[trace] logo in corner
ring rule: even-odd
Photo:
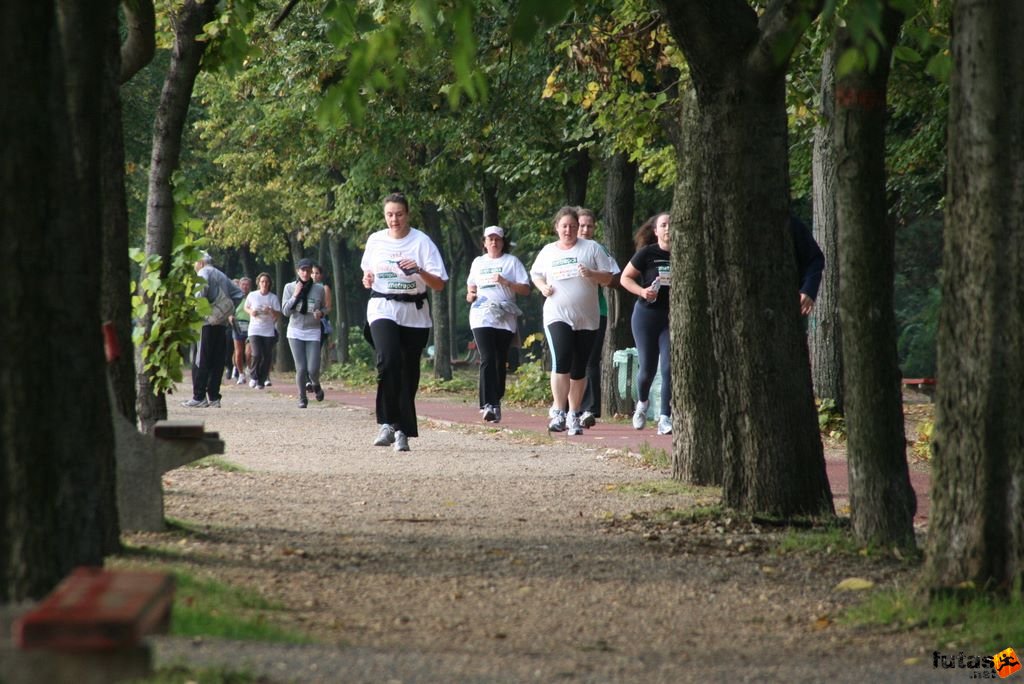
[[[993,668],[1000,678],[1006,678],[1022,669],[1022,665],[1013,648],[1008,646],[1006,649],[998,653],[993,656]]]

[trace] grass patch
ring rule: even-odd
[[[720,505],[700,505],[695,507],[666,509],[657,513],[658,520],[669,523],[678,522],[685,524],[694,524],[722,518],[726,513],[726,509]]]
[[[187,467],[203,469],[213,469],[225,472],[249,472],[247,469],[224,458],[217,456],[208,456],[191,463]]]
[[[829,554],[859,555],[864,556],[869,555],[871,549],[866,549],[857,543],[848,527],[832,523],[812,527],[805,529],[789,528],[785,531],[776,547],[776,551],[783,554],[796,553],[820,554],[831,555]]]
[[[701,490],[710,488],[700,488],[671,479],[663,479],[641,482],[612,485],[612,489],[621,493],[644,496],[675,495],[691,495],[698,496],[704,494]]]
[[[267,613],[282,610],[281,606],[271,603],[253,591],[233,587],[214,581],[202,580],[180,570],[174,570],[177,586],[170,630],[171,635],[191,637],[197,636],[216,637],[241,640],[254,640],[290,643],[311,643],[310,639],[303,635],[277,627],[268,618]]]
[[[639,455],[641,460],[648,465],[659,468],[670,468],[672,463],[670,454],[664,449],[656,447],[652,447],[648,442],[644,441],[639,447]]]
[[[1011,646],[1024,645],[1024,596],[1019,589],[1007,597],[999,598],[985,593],[966,598],[950,596],[934,597],[929,601],[925,593],[907,588],[874,592],[859,604],[850,608],[841,616],[840,621],[848,625],[860,626],[867,625],[903,631],[914,629],[925,629],[934,637],[936,648],[945,652],[973,649],[980,655],[991,655]]]

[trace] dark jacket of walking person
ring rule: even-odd
[[[371,290],[367,311],[367,337],[375,349],[378,375],[376,413],[379,431],[373,445],[378,446],[392,445],[396,451],[409,451],[408,438],[418,436],[415,401],[420,375],[420,362],[432,325],[427,289],[442,290],[448,278],[439,249],[426,234],[410,226],[409,205],[404,195],[395,192],[384,199],[384,216],[387,227],[370,235],[361,262],[364,287]]]
[[[192,369],[192,399],[181,403],[188,408],[220,407],[221,401],[220,389],[228,347],[228,318],[243,298],[242,290],[222,272],[213,266],[212,259],[207,253],[194,264],[196,273],[207,282],[196,296],[205,297],[210,303],[213,311],[201,329],[200,339],[194,350]],[[230,300],[230,308],[223,311],[223,317],[218,317],[218,308],[223,296]]]
[[[790,224],[799,280],[800,306],[800,312],[802,316],[807,316],[812,312],[820,286],[825,265],[825,258],[811,231],[806,224],[796,217],[791,215]]]
[[[467,280],[467,301],[471,303],[469,321],[480,356],[479,383],[479,405],[483,420],[498,423],[501,419],[501,401],[505,392],[509,348],[517,329],[517,317],[521,312],[515,303],[516,295],[527,296],[530,292],[529,277],[521,261],[509,253],[504,229],[498,226],[489,226],[483,232],[484,254],[473,260]]]

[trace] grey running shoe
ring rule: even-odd
[[[596,418],[592,412],[588,411],[584,411],[581,416],[580,421],[583,428],[589,428],[593,427],[596,423]]]
[[[387,446],[391,444],[395,441],[395,431],[390,424],[382,424],[378,435],[373,444],[375,446]]]
[[[405,452],[410,451],[407,437],[403,431],[396,431],[394,434],[394,443],[393,447],[395,452]]]
[[[566,413],[560,410],[554,409],[552,417],[548,427],[549,431],[554,432],[561,432],[566,430]]]
[[[495,421],[495,408],[489,404],[484,406],[482,416],[484,421],[491,422]]]
[[[581,416],[579,412],[571,412],[568,417],[568,427],[567,434],[571,436],[583,434],[583,428],[581,422]]]
[[[318,402],[322,402],[324,399],[324,392],[320,384],[316,384],[312,387],[314,387],[314,391],[315,397]]]
[[[657,425],[657,435],[668,435],[672,434],[672,422],[670,416],[662,414],[659,418]]]
[[[266,387],[270,387],[272,384],[269,378],[268,376],[268,378],[264,384]]]
[[[193,398],[187,401],[181,402],[181,406],[189,408],[204,408],[210,406],[206,399],[197,399]]]
[[[214,408],[220,408],[221,406],[221,401],[222,400],[218,399],[216,400],[212,400],[208,402],[208,406]]]
[[[253,378],[249,380],[249,385],[252,389],[257,387],[257,379]]]
[[[646,415],[649,403],[645,401],[638,401],[632,418],[632,424],[635,429],[640,430],[644,429],[646,422]]]

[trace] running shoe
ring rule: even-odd
[[[578,412],[571,412],[568,417],[568,427],[567,434],[571,436],[583,434],[583,428],[581,422],[581,414]]]
[[[238,385],[242,385],[246,384],[246,380],[244,376],[245,375],[240,375],[237,377],[236,384]]]
[[[312,382],[307,382],[305,385],[305,391],[308,393],[312,393],[314,390],[314,386]]]
[[[406,452],[410,450],[406,434],[402,431],[396,431],[394,434],[394,443],[393,447],[395,452]]]
[[[554,414],[549,423],[548,430],[552,432],[561,432],[566,430],[566,412],[559,410],[553,408]]]
[[[314,390],[315,397],[318,402],[322,402],[324,399],[324,392],[320,384],[315,384],[313,387],[313,392]]]
[[[596,423],[596,418],[592,412],[588,411],[584,411],[581,416],[580,421],[583,428],[589,428],[593,427]]]
[[[270,387],[272,383],[271,382],[269,378],[264,383],[266,387]]]
[[[373,444],[375,446],[387,446],[395,442],[395,431],[390,424],[382,424],[380,427],[379,433]]]
[[[221,401],[222,400],[218,399],[216,400],[212,400],[208,402],[208,406],[214,408],[221,408]]]
[[[492,405],[488,404],[484,406],[482,413],[483,420],[487,422],[495,422],[495,409]]]
[[[256,388],[258,383],[257,384],[257,379],[253,378],[249,380],[249,386],[252,388]],[[260,387],[262,388],[262,384]]]
[[[308,404],[308,400],[306,396],[299,397],[299,399],[297,404],[298,408],[303,409],[307,408]]]
[[[638,401],[632,418],[632,424],[635,429],[640,430],[644,429],[646,423],[648,404],[646,401]]]
[[[204,408],[210,406],[206,399],[197,399],[193,398],[187,401],[181,402],[181,406],[188,408]]]
[[[661,414],[657,424],[657,435],[669,435],[673,432],[671,417],[667,415]]]
[[[494,417],[492,422],[496,423],[500,423],[501,419],[501,410],[500,406],[494,406],[493,409],[494,413]]]

